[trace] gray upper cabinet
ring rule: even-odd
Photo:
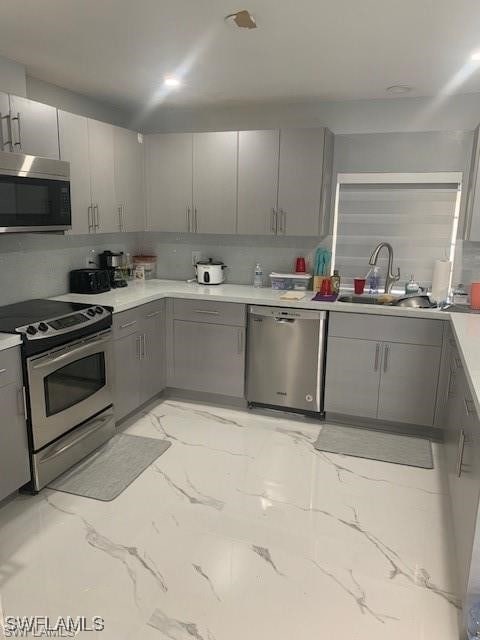
[[[281,129],[280,134],[280,158],[279,171],[277,229],[279,234],[299,236],[314,236],[319,234],[321,226],[320,222],[322,195],[322,183],[324,167],[324,155],[325,129],[321,128],[314,129]]]
[[[325,398],[325,410],[330,413],[377,419],[389,422],[426,426],[434,426],[444,324],[438,321],[404,318],[385,318],[381,316],[360,316],[356,314],[331,313],[327,351]]]
[[[238,217],[237,230],[239,234],[276,235],[276,216],[278,184],[279,140],[279,130],[261,130],[259,131],[240,131],[238,145]]]
[[[0,352],[0,407],[2,418],[0,425],[0,500],[17,490],[30,480],[30,472],[27,433],[22,395],[22,377],[20,355],[20,348],[15,347]]]
[[[109,233],[118,231],[118,210],[115,191],[115,167],[114,126],[103,122],[88,119],[89,162],[90,166],[93,230],[97,232],[104,232]]]
[[[146,193],[147,215],[147,229],[155,231],[176,232],[188,232],[193,230],[192,177],[192,169],[193,137],[191,133],[163,134],[149,135],[145,137],[146,164]]]
[[[13,145],[13,151],[55,159],[59,159],[57,108],[37,102],[22,97],[10,95],[10,105],[11,137]]]
[[[465,221],[465,227],[463,236],[465,240],[476,241],[480,241],[480,147],[480,124],[475,130],[473,144],[473,148],[470,167],[470,173],[467,188],[466,212]]]
[[[88,135],[88,123],[87,118],[60,110],[58,114],[60,153],[61,159],[70,162],[70,178],[72,221],[71,234],[86,234],[93,231],[93,217],[91,191],[91,184]]]
[[[114,127],[114,173],[115,193],[117,208],[118,231],[143,231],[145,227],[144,166],[144,157],[143,138],[133,131],[118,127]]]
[[[237,153],[238,135],[236,131],[197,133],[193,134],[193,226],[191,230],[197,233],[224,234],[232,234],[236,232],[237,180]]]

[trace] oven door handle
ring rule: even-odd
[[[41,458],[41,462],[45,462],[56,457],[77,444],[87,437],[93,432],[97,430],[106,422],[112,419],[113,415],[110,413],[105,416],[101,416],[92,423],[87,430],[83,431],[80,435],[69,441],[54,448],[48,450],[47,454]]]
[[[92,347],[96,347],[110,341],[111,337],[109,334],[109,336],[93,340],[60,355],[52,357],[48,356],[36,364],[32,365],[32,369],[36,370],[44,368],[48,366],[54,365],[64,360],[73,358],[74,360],[79,355],[86,351],[90,351]]]

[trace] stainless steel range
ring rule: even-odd
[[[36,299],[0,308],[0,332],[17,333],[22,336],[22,353],[25,403],[31,460],[32,480],[26,489],[36,492],[110,438],[115,432],[111,387],[111,311],[103,306]]]

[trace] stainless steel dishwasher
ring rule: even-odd
[[[323,413],[323,398],[327,312],[262,306],[250,306],[248,314],[248,332],[247,399],[249,406],[256,405],[289,409],[305,412]]]

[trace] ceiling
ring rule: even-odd
[[[480,47],[480,4],[475,0],[318,0],[243,0],[238,6],[226,0],[3,0],[0,25],[0,54],[24,64],[29,75],[129,109],[145,109],[165,102],[171,105],[223,105],[262,101],[341,100],[389,97],[385,88],[394,84],[408,84],[414,89],[407,95],[435,95],[447,88],[459,93],[480,91],[480,63],[465,66],[472,52]],[[223,21],[225,15],[244,8],[249,9],[257,21],[258,29],[238,30]],[[166,93],[162,88],[163,76],[172,73],[184,75],[184,87]]]

